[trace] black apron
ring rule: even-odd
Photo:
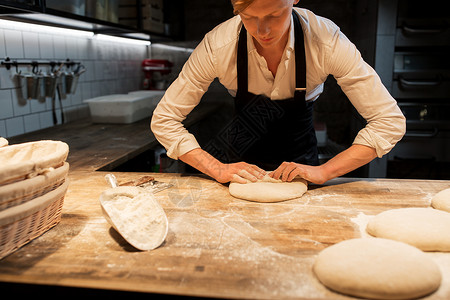
[[[237,67],[238,87],[235,99],[235,117],[218,136],[228,148],[225,152],[217,151],[217,143],[210,143],[209,147],[212,155],[217,155],[220,160],[227,163],[242,161],[254,164],[266,170],[274,170],[284,161],[313,165],[318,165],[317,141],[313,124],[313,102],[305,102],[305,91],[296,91],[293,98],[278,100],[273,100],[263,95],[255,95],[248,92],[248,65],[247,36],[246,29],[242,25],[238,43]],[[306,87],[306,67],[303,32],[297,14],[293,11],[295,39],[295,57],[296,87]]]

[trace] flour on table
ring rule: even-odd
[[[356,217],[349,219],[358,226],[361,237],[369,237],[371,236],[367,233],[366,228],[369,221],[373,216],[364,215],[366,214],[360,212]]]

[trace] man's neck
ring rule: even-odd
[[[288,41],[289,33],[289,29],[284,35],[281,40],[272,47],[263,47],[253,38],[254,45],[258,53],[263,56],[267,63],[269,69],[274,77],[276,76],[276,72],[279,64],[281,60],[284,50]]]

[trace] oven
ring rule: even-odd
[[[437,179],[450,179],[450,29],[450,16],[445,7],[445,1],[430,0],[425,2],[414,0],[398,0],[397,16],[391,92],[407,119],[407,131],[404,137],[388,155],[387,172],[387,177],[404,178]]]

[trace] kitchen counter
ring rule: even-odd
[[[2,291],[13,290],[19,294],[40,290],[87,294],[98,292],[131,292],[135,295],[157,294],[185,296],[270,299],[295,298],[320,299],[354,299],[331,291],[321,285],[312,272],[312,265],[317,254],[326,247],[347,239],[367,236],[365,226],[371,217],[385,210],[404,207],[429,207],[432,196],[439,191],[450,187],[450,181],[338,178],[321,185],[310,185],[305,195],[298,199],[277,203],[257,203],[240,200],[229,195],[227,186],[202,175],[127,172],[113,172],[120,182],[131,180],[150,174],[160,181],[172,183],[173,187],[154,195],[166,212],[169,222],[169,230],[165,242],[158,248],[149,252],[138,251],[125,242],[103,217],[98,197],[108,186],[104,178],[106,171],[96,171],[103,166],[122,162],[154,146],[156,142],[150,132],[148,120],[129,125],[93,124],[85,120],[10,139],[11,143],[43,139],[63,140],[69,144],[70,182],[63,208],[61,222],[55,227],[0,261],[0,278]],[[444,276],[440,289],[424,299],[448,299],[450,295],[450,253],[427,253],[439,264]]]

